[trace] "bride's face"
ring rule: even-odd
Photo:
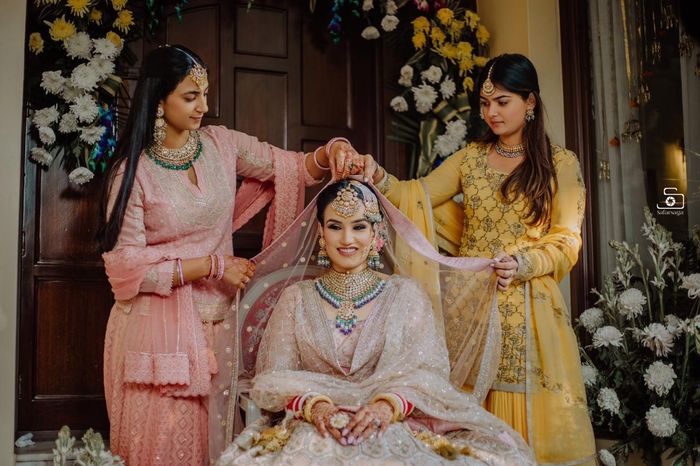
[[[367,259],[374,235],[372,225],[364,218],[365,207],[361,205],[357,212],[352,217],[344,218],[337,214],[330,204],[324,209],[322,231],[326,244],[326,251],[332,266],[338,272],[358,272],[367,267]]]

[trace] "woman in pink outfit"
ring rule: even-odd
[[[165,46],[152,51],[145,59],[124,132],[120,138],[105,187],[98,234],[106,270],[116,301],[110,316],[105,339],[104,378],[106,400],[111,425],[110,448],[130,465],[205,465],[223,449],[222,435],[211,433],[226,423],[210,417],[213,379],[221,371],[235,378],[235,371],[213,350],[214,339],[226,317],[236,313],[234,296],[252,277],[256,267],[249,261],[233,256],[232,233],[271,200],[263,241],[267,245],[290,224],[303,207],[304,187],[322,180],[331,163],[342,159],[358,161],[356,172],[362,165],[362,159],[345,140],[332,140],[312,154],[283,151],[248,135],[221,127],[199,127],[207,108],[208,83],[205,65],[196,54],[182,46]],[[236,193],[237,176],[247,178]]]

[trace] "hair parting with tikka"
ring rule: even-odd
[[[551,215],[554,193],[557,187],[555,171],[550,140],[545,131],[543,114],[544,110],[540,92],[537,73],[534,66],[528,58],[519,54],[503,54],[490,60],[481,71],[477,86],[485,96],[489,97],[496,93],[496,85],[527,100],[531,94],[535,100],[535,106],[532,111],[528,111],[523,132],[523,142],[525,157],[522,163],[508,175],[501,185],[500,192],[506,201],[513,202],[521,196],[528,201],[527,222],[533,226],[547,221]],[[498,137],[488,126],[480,141],[494,144],[498,141]]]

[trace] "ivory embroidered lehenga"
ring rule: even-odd
[[[246,428],[218,461],[219,466],[258,464],[278,465],[535,465],[532,453],[517,433],[482,408],[479,401],[486,392],[495,372],[497,353],[493,350],[499,343],[494,296],[495,283],[484,259],[443,258],[433,251],[425,239],[389,202],[383,199],[388,225],[388,240],[383,252],[383,272],[390,273],[383,290],[372,302],[368,316],[348,336],[340,333],[323,309],[321,296],[310,279],[286,286],[269,317],[259,316],[259,328],[245,330],[253,333],[265,327],[257,358],[256,375],[252,382],[251,398],[262,409],[275,413],[284,411],[289,402],[300,395],[313,392],[329,396],[337,406],[355,407],[366,404],[378,393],[398,393],[416,407],[404,421],[391,424],[383,436],[354,445],[341,445],[334,438],[322,438],[312,425],[300,419],[282,421],[267,416]],[[289,277],[314,275],[308,263],[315,253],[312,247],[319,236],[313,201],[291,228],[257,259],[256,282],[250,288],[270,286],[266,273],[274,273],[278,269],[289,269]],[[465,338],[448,350],[444,339],[443,318],[446,325],[452,325],[462,330]],[[274,425],[285,427],[279,449],[258,440],[272,431],[266,429]],[[467,448],[452,461],[432,450],[442,440],[454,450]],[[477,388],[475,394],[467,394],[450,384],[451,379],[468,380]]]
[[[172,289],[173,260],[220,254],[233,255],[231,233],[274,197],[266,228],[267,242],[288,226],[303,206],[304,185],[315,183],[304,167],[302,154],[283,151],[244,134],[218,127],[204,127],[199,132],[203,148],[201,156],[194,162],[197,186],[190,182],[185,172],[164,169],[145,156],[141,158],[119,238],[114,249],[104,254],[105,268],[117,302],[111,312],[105,339],[104,384],[110,423],[110,448],[130,465],[203,465],[219,455],[225,445],[220,413],[227,409],[222,401],[221,380],[229,381],[234,369],[225,351],[212,351],[214,335],[236,318],[231,299],[237,293],[222,282],[202,280]],[[110,209],[122,180],[122,170],[113,183]],[[249,178],[236,194],[237,175]]]

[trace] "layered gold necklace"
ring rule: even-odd
[[[495,145],[495,149],[496,153],[504,157],[509,158],[514,158],[523,155],[525,151],[525,148],[523,144],[509,145],[503,142],[499,139]]]
[[[386,281],[368,267],[357,273],[341,273],[331,268],[323,275],[315,280],[315,286],[320,296],[338,310],[336,317],[336,328],[345,335],[349,335],[356,326],[358,318],[355,309],[360,308],[377,297],[383,289]]]
[[[201,154],[202,150],[202,145],[198,131],[190,131],[187,141],[182,147],[175,149],[167,148],[161,144],[152,144],[146,148],[146,154],[157,164],[165,168],[175,170],[188,170]]]

